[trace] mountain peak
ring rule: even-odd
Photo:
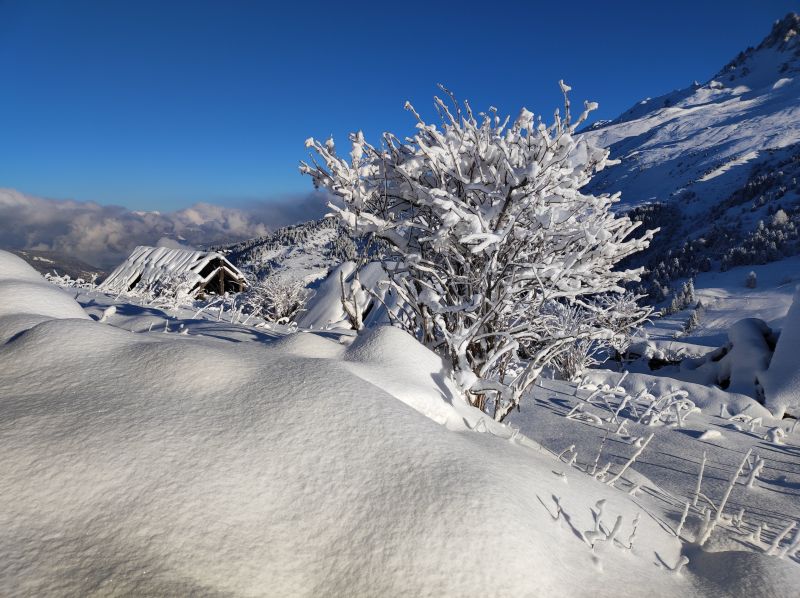
[[[756,81],[749,81],[748,84],[758,82],[772,84],[780,77],[785,77],[787,73],[800,71],[800,16],[796,13],[788,13],[784,18],[775,21],[770,32],[756,48],[750,47],[741,52],[720,71],[715,75],[714,79],[726,83],[737,81],[737,85],[752,72],[757,71],[759,75]]]
[[[770,33],[761,43],[758,47],[759,50],[765,48],[775,48],[782,52],[797,45],[798,33],[800,33],[800,15],[792,12],[787,14],[784,18],[776,21]]]

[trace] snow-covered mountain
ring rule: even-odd
[[[62,252],[34,250],[13,250],[12,252],[22,258],[41,274],[66,275],[74,279],[83,279],[88,281],[94,278],[99,280],[108,275],[106,271]]]
[[[641,290],[649,292],[654,300],[660,300],[672,280],[710,269],[726,269],[734,265],[764,263],[800,253],[800,197],[797,184],[800,166],[800,15],[790,14],[774,24],[771,33],[756,47],[743,51],[703,85],[696,82],[684,89],[641,101],[617,119],[595,124],[583,133],[611,150],[611,156],[620,162],[597,174],[590,185],[591,191],[622,192],[621,209],[630,209],[633,217],[663,229],[646,253],[633,258],[634,265],[644,264],[652,271]]]
[[[690,274],[691,262],[711,267],[770,261],[799,252],[800,198],[797,185],[800,164],[800,15],[790,14],[775,23],[770,34],[756,47],[742,52],[704,84],[695,83],[685,89],[641,101],[614,121],[597,123],[583,133],[611,150],[611,155],[621,162],[599,173],[591,183],[591,191],[622,192],[621,208],[632,209],[638,219],[663,227],[645,263],[655,270],[663,262],[660,274],[662,284],[675,277]],[[668,263],[674,258],[678,259],[680,266]]]
[[[612,156],[622,162],[598,174],[594,182],[594,187],[622,192],[623,202],[632,205],[653,201],[682,200],[690,212],[702,211],[707,203],[727,197],[733,189],[745,184],[752,166],[769,158],[772,152],[795,146],[800,139],[800,16],[792,13],[776,23],[770,33],[757,48],[750,48],[740,54],[703,85],[695,83],[687,88],[642,101],[613,121],[596,125],[586,134],[612,150]]]

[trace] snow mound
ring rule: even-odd
[[[272,347],[280,351],[290,355],[295,355],[300,357],[333,359],[341,357],[346,348],[339,343],[315,334],[299,332],[280,338],[272,343]]]
[[[0,250],[0,304],[2,308],[0,315],[0,341],[10,338],[22,330],[48,318],[67,318],[90,319],[83,310],[72,298],[59,288],[47,282],[29,265],[16,255]]]
[[[346,367],[361,378],[394,396],[432,420],[454,430],[472,429],[481,421],[486,429],[501,435],[509,435],[507,430],[484,417],[482,413],[469,407],[459,397],[459,392],[450,379],[450,372],[445,370],[442,360],[434,353],[421,345],[407,333],[391,326],[378,326],[366,330],[360,334],[345,353]]]
[[[356,264],[351,261],[347,261],[334,268],[324,279],[316,290],[314,295],[309,301],[305,311],[297,321],[299,328],[320,330],[337,329],[351,329],[342,305],[342,293],[341,288],[343,276],[346,288],[350,287],[356,272]],[[385,280],[386,276],[379,262],[372,262],[362,266],[358,272],[360,283],[367,289],[378,290],[380,281]],[[366,315],[365,323],[371,324],[378,323],[386,319],[382,307],[375,309],[376,303],[371,296],[364,294],[359,302]]]
[[[795,293],[793,302],[784,320],[783,326],[768,371],[760,375],[759,379],[764,389],[765,405],[776,417],[781,417],[787,412],[796,417],[800,417],[800,364],[800,308],[800,286]]]
[[[442,373],[443,361],[434,353],[418,343],[411,335],[401,329],[390,326],[380,326],[363,331],[347,349],[346,360],[369,363],[409,370],[415,370],[421,374]]]
[[[42,278],[26,261],[12,253],[0,250],[0,281],[5,282],[11,280],[35,282],[38,283],[43,282]]]
[[[403,403],[412,395],[429,406],[436,400],[452,411],[468,408],[447,392],[446,380],[430,378],[441,371],[441,362],[394,329],[374,330],[346,350],[346,361],[307,357],[336,354],[330,345],[303,334],[277,343],[237,342],[175,334],[135,333],[85,319],[46,319],[0,346],[0,527],[0,587],[5,595],[196,595],[640,596],[643,580],[657,584],[663,596],[700,596],[691,575],[676,575],[653,567],[653,552],[670,564],[678,561],[678,540],[623,493],[573,469],[555,477],[554,468],[564,469],[551,455],[492,433],[451,432]],[[590,508],[603,499],[603,526],[608,530],[619,515],[625,539],[630,535],[634,518],[641,515],[633,551],[609,541],[592,550],[583,533],[597,526]],[[402,396],[390,394],[402,384],[419,389]],[[44,298],[52,290],[29,281]],[[0,319],[10,312],[0,301]]]
[[[756,318],[745,318],[734,323],[728,331],[728,344],[710,353],[698,360],[687,359],[680,365],[686,375],[691,374],[690,381],[702,384],[716,384],[731,393],[736,393],[758,398],[760,393],[760,376],[768,367],[773,354],[775,334],[764,321]]]
[[[333,269],[327,277],[321,282],[314,295],[309,301],[306,307],[306,311],[298,318],[298,324],[300,328],[323,329],[335,328],[346,329],[351,327],[346,322],[346,315],[341,303],[341,275],[347,280],[351,278],[355,271],[355,263],[347,261]]]

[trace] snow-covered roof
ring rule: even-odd
[[[228,277],[240,282],[244,282],[244,275],[220,253],[160,247],[137,246],[126,260],[116,268],[100,286],[100,289],[109,292],[125,292],[140,284],[148,285],[155,282],[185,276],[196,281],[195,289],[200,290],[223,270]]]

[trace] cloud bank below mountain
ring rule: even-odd
[[[31,249],[61,252],[103,268],[113,267],[137,245],[154,245],[165,238],[198,247],[256,237],[288,224],[319,217],[325,213],[325,197],[318,193],[272,201],[251,201],[238,208],[199,203],[188,208],[168,213],[132,211],[120,206],[102,205],[92,202],[47,199],[32,196],[10,189],[0,189],[0,247],[8,249]]]

